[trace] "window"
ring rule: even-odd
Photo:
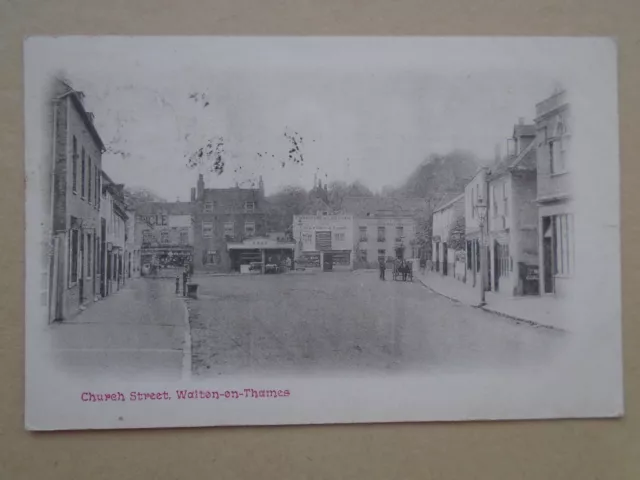
[[[492,185],[491,189],[492,191],[493,211],[493,216],[496,217],[498,216],[498,206],[496,190],[496,185]]]
[[[302,239],[304,243],[311,243],[313,238],[312,234],[308,233],[303,233],[302,235]]]
[[[162,231],[161,234],[161,243],[165,245],[168,244],[169,244],[169,232],[167,231]]]
[[[510,261],[509,249],[508,245],[496,244],[495,255],[496,253],[497,267],[497,275],[501,277],[509,276],[510,266],[511,262]]]
[[[379,249],[378,252],[378,258],[380,259],[384,259],[386,255],[386,250],[384,249]]]
[[[226,222],[224,225],[224,237],[229,238],[233,239],[235,235],[234,223],[232,222]]]
[[[213,223],[211,222],[203,222],[202,227],[202,234],[204,238],[209,238],[213,237]]]
[[[96,166],[96,194],[97,200],[96,204],[98,208],[100,207],[101,203],[101,188],[102,184],[101,179],[101,173],[100,169]]]
[[[507,183],[506,181],[502,184],[503,188],[503,200],[504,206],[503,211],[504,209],[504,215],[507,216],[509,215],[509,205],[508,198]]]
[[[367,228],[366,226],[363,226],[359,227],[359,238],[361,242],[366,242],[367,240]]]
[[[88,176],[87,174],[88,184],[87,197],[90,204],[92,203],[92,173],[93,175],[92,160],[90,156],[88,158]]]
[[[73,135],[72,146],[72,190],[75,195],[77,192],[77,164],[78,154],[77,139]]]
[[[74,228],[71,232],[70,257],[70,283],[75,284],[78,279],[78,264],[79,242],[79,231]],[[72,222],[73,224],[74,217],[72,217]]]
[[[87,235],[87,277],[91,278],[92,272],[92,244],[91,235],[89,232]]]
[[[345,239],[345,233],[338,233],[338,232],[334,234],[334,240],[337,241],[344,241]]]
[[[213,211],[213,202],[205,202],[204,207],[204,213],[212,213]]]
[[[377,238],[378,242],[385,242],[386,240],[386,229],[383,225],[382,227],[378,227],[378,234]]]
[[[473,267],[472,260],[472,242],[467,240],[466,245],[466,250],[467,268],[468,270],[472,270],[472,265]]]
[[[189,238],[188,231],[181,231],[180,234],[180,244],[183,245],[188,245],[189,241]]]
[[[142,241],[143,245],[147,245],[152,243],[153,239],[153,236],[150,230],[144,230],[142,233]]]
[[[551,173],[554,174],[563,173],[567,171],[566,158],[566,149],[565,147],[566,143],[561,136],[560,138],[555,138],[549,141],[549,147],[550,169]]]
[[[403,226],[397,226],[396,229],[396,241],[400,241],[402,238],[404,234],[404,230]]]
[[[249,201],[247,202],[245,202],[244,207],[245,212],[253,212],[255,209],[255,202]]]
[[[367,250],[360,250],[359,253],[359,257],[360,261],[365,262],[367,262]]]
[[[471,214],[472,218],[475,218],[475,187],[472,187],[471,192]]]
[[[553,245],[554,253],[553,257],[554,263],[554,274],[560,276],[568,276],[573,273],[574,263],[573,254],[574,256],[573,241],[573,216],[569,214],[555,215],[552,220],[553,234]]]
[[[245,222],[245,235],[250,237],[255,235],[255,222]]]
[[[85,161],[86,163],[85,156],[85,151],[83,146],[82,150],[81,161],[81,197],[84,198],[85,196],[85,180],[86,168]]]

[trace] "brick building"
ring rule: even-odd
[[[170,268],[184,268],[184,264],[190,264],[193,260],[194,231],[193,224],[193,212],[196,204],[186,202],[150,202],[137,207],[135,214],[135,246],[139,253],[141,274],[146,275]]]
[[[535,124],[526,124],[521,120],[514,128],[510,143],[512,147],[505,158],[492,168],[491,173],[488,177],[489,207],[488,214],[489,249],[488,264],[492,291],[512,295],[538,294],[538,236],[537,221],[538,211],[536,201],[537,192],[536,135]]]
[[[100,256],[100,296],[105,297],[124,287],[125,279],[126,260],[128,256],[126,249],[128,238],[127,225],[129,220],[124,197],[124,185],[115,183],[106,173],[102,172],[102,182],[100,208],[100,242],[99,246]]]
[[[569,148],[571,139],[571,114],[565,91],[559,91],[536,105],[537,187],[537,200],[539,207],[539,251],[540,291],[544,294],[565,294],[575,273],[574,256],[574,222],[571,189],[571,165]]]
[[[98,247],[102,240],[100,233],[100,221],[102,154],[106,150],[93,122],[93,115],[85,109],[84,94],[61,82],[56,84],[53,102],[53,167],[51,198],[52,218],[51,231],[52,239],[49,274],[49,320],[62,320],[72,317],[98,296],[100,267]]]
[[[267,229],[266,218],[266,207],[263,181],[260,177],[258,188],[205,188],[203,175],[199,175],[196,188],[191,190],[191,199],[193,206],[194,244],[194,269],[220,272],[239,271],[241,263],[260,262],[253,249],[234,250],[233,259],[227,247],[228,243],[238,244],[247,239],[266,236]]]

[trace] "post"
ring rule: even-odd
[[[483,306],[486,304],[485,298],[486,272],[487,265],[486,252],[484,230],[484,222],[481,218],[480,225],[480,244],[480,261],[481,265],[480,274],[480,282],[481,298],[480,305]]]
[[[264,274],[265,274],[266,268],[266,264],[265,266],[266,260],[266,251],[265,249],[261,249],[261,273]]]

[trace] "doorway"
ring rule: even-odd
[[[333,267],[333,254],[329,253],[325,253],[323,256],[323,271],[332,271]]]
[[[442,268],[442,274],[445,276],[449,275],[448,274],[448,247],[446,242],[443,242]]]
[[[555,291],[554,285],[553,268],[554,270],[553,253],[553,240],[552,217],[542,217],[543,239],[543,267],[544,271],[543,273],[544,293],[551,294]]]

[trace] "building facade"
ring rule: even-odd
[[[355,219],[355,233],[357,241],[355,243],[356,259],[360,265],[375,268],[381,258],[385,260],[416,258],[418,253],[416,241],[416,222],[414,218],[406,214],[390,211],[378,211],[367,217],[360,217]]]
[[[432,219],[432,269],[444,275],[464,280],[466,272],[465,263],[465,194],[461,194],[435,208]]]
[[[141,276],[141,247],[137,241],[136,228],[136,212],[131,210],[127,210],[128,219],[126,223],[126,228],[127,236],[125,247],[126,256],[125,277],[129,279],[137,278]]]
[[[331,214],[327,212],[319,212],[315,215],[293,215],[293,238],[296,243],[295,260],[296,268],[321,269],[325,271],[348,269],[353,269],[354,236],[355,222],[354,216],[350,214]]]
[[[542,294],[555,294],[562,296],[566,294],[576,273],[576,266],[574,260],[574,210],[571,192],[571,160],[570,151],[572,122],[570,108],[565,91],[559,91],[536,105],[537,191],[538,213],[540,290]]]
[[[504,293],[508,295],[538,295],[538,212],[536,200],[537,193],[536,132],[535,125],[520,124],[514,126],[511,142],[513,147],[506,158],[493,168],[488,178],[489,200],[488,222],[489,238],[489,257],[491,290],[497,293]]]
[[[466,283],[474,287],[480,284],[481,260],[481,245],[483,238],[485,243],[484,248],[489,249],[486,245],[488,242],[487,216],[483,221],[481,217],[481,209],[478,208],[479,205],[488,205],[490,201],[488,193],[488,169],[483,167],[479,169],[477,173],[466,186],[464,194],[465,222],[466,260]],[[485,274],[485,288],[490,289],[491,268],[490,263]]]
[[[233,259],[227,246],[230,243],[237,244],[254,237],[264,237],[267,231],[265,195],[263,182],[260,177],[258,188],[205,188],[203,175],[199,175],[197,186],[190,194],[193,205],[194,239],[194,265],[196,269],[201,270],[224,272],[239,271],[242,263],[260,261],[253,258],[250,251],[234,253]]]
[[[102,165],[102,157],[105,147],[93,123],[93,115],[85,110],[83,94],[62,83],[56,85],[53,106],[53,168],[51,198],[52,220],[51,229],[52,239],[49,268],[49,321],[67,319],[77,314],[90,302],[95,300],[99,292],[99,281],[100,267],[97,247],[102,239],[100,233],[100,189]]]
[[[100,204],[100,236],[101,242],[99,247],[100,253],[100,296],[105,297],[121,289],[125,282],[125,270],[127,254],[126,247],[128,238],[127,225],[129,218],[127,213],[123,190],[125,185],[114,183],[106,173],[102,171],[102,196]]]
[[[156,275],[167,269],[183,269],[185,265],[191,265],[194,257],[194,237],[193,218],[194,204],[187,202],[153,202],[137,206],[135,213],[135,248],[133,254],[135,260],[137,250],[139,258],[140,274],[144,276],[152,274]]]

